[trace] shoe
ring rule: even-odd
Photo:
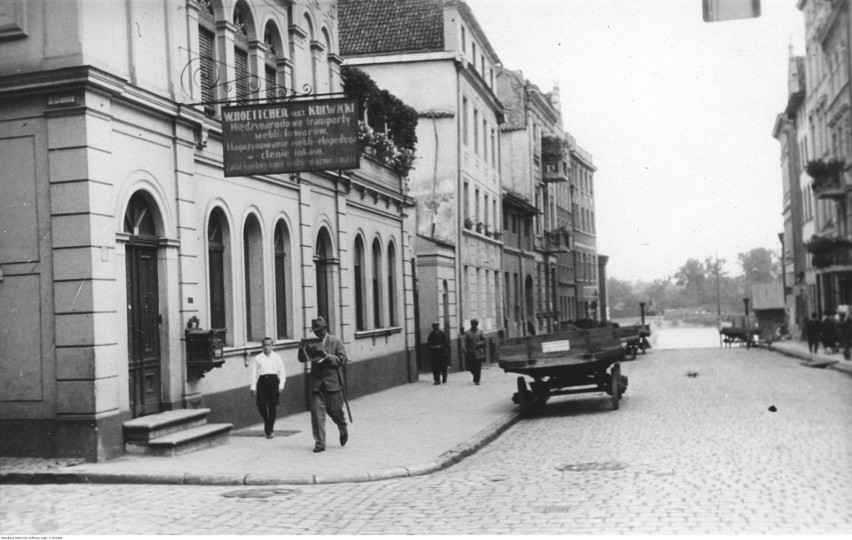
[[[341,446],[345,446],[348,441],[348,430],[347,430],[340,432],[340,444]]]
[[[434,382],[433,385],[438,385],[441,383],[437,382]]]
[[[473,384],[477,385],[480,385],[480,382],[476,382]]]
[[[325,448],[321,446],[317,445],[316,445],[313,450],[313,453],[319,453],[325,451]]]
[[[447,382],[446,378],[445,380],[442,381],[443,384],[446,384]]]
[[[268,439],[272,439],[274,438],[274,434],[267,434],[266,437]]]

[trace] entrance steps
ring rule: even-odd
[[[175,456],[202,449],[228,443],[232,424],[207,424],[207,417],[211,410],[208,408],[174,410],[137,418],[123,423],[124,432],[125,450],[128,454],[159,456]]]

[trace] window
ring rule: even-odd
[[[230,302],[230,289],[225,286],[230,282],[230,266],[229,233],[226,220],[223,213],[220,209],[215,209],[210,215],[207,226],[208,274],[210,328],[221,329],[229,327],[227,307]],[[225,335],[231,337],[231,332]]]
[[[364,297],[364,291],[366,291],[365,274],[365,253],[364,244],[361,236],[356,236],[354,255],[354,282],[356,321],[356,330],[366,330],[367,312],[367,308]]]
[[[474,134],[473,145],[474,153],[477,154],[479,153],[479,115],[478,111],[474,107],[473,112],[473,136]]]
[[[463,213],[465,220],[469,219],[470,215],[469,194],[469,187],[468,182],[464,182],[463,187]]]
[[[488,143],[486,138],[488,133],[488,127],[487,122],[483,117],[482,127],[483,125],[482,133],[483,145],[483,158],[486,163],[488,162]]]
[[[373,278],[372,282],[373,290],[373,302],[374,328],[383,328],[382,317],[382,284],[381,273],[382,269],[381,246],[377,238],[375,239],[372,246]]]
[[[387,279],[388,283],[388,326],[392,327],[397,325],[397,316],[396,309],[397,295],[395,278],[396,276],[396,261],[395,248],[393,243],[389,243],[387,259],[388,263],[388,275]]]
[[[474,197],[475,211],[474,215],[476,223],[480,222],[480,191],[477,187],[475,190],[475,199]]]
[[[292,303],[292,277],[290,259],[290,239],[287,226],[282,219],[276,226],[274,236],[274,250],[275,258],[274,262],[275,284],[276,330],[276,335],[279,339],[286,338],[292,335],[292,330],[289,325],[293,316],[289,313]]]
[[[211,115],[215,114],[216,106],[211,102],[217,99],[214,85],[217,78],[216,37],[215,19],[211,3],[199,12],[199,38],[198,49],[200,68],[198,74],[200,79],[201,93],[201,100],[205,102],[204,109],[206,114]]]
[[[466,30],[464,26],[461,26],[461,48],[463,53],[466,54]]]
[[[284,51],[280,34],[276,26],[270,21],[266,26],[264,34],[264,42],[266,46],[266,51],[264,60],[265,68],[265,93],[267,101],[274,101],[278,94],[278,87],[279,87],[277,66],[279,57],[283,57],[283,51]]]
[[[325,320],[329,329],[334,328],[334,313],[331,308],[334,299],[333,294],[332,273],[331,268],[333,256],[331,237],[327,228],[323,227],[318,233],[315,245],[314,261],[315,265],[316,295],[317,316],[322,316]]]
[[[248,48],[250,39],[249,32],[250,20],[247,9],[240,3],[234,11],[234,24],[236,28],[234,36],[234,52],[236,96],[237,100],[244,100],[251,98],[251,91]]]
[[[263,280],[263,260],[262,237],[260,225],[256,216],[250,214],[245,222],[243,234],[245,295],[245,305],[246,337],[247,341],[260,342],[266,334],[265,323],[264,289]]]
[[[473,66],[473,70],[476,71],[476,60],[477,58],[476,43],[472,41],[471,46],[472,53],[471,56],[472,60],[471,61]]]
[[[462,97],[462,138],[465,145],[469,145],[468,124],[468,101],[466,97]]]

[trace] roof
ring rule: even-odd
[[[783,283],[767,283],[765,284],[754,284],[751,286],[752,296],[752,309],[756,311],[771,309],[785,309]]]
[[[443,0],[339,0],[339,29],[340,51],[341,56],[373,54],[444,50],[443,23]]]
[[[467,23],[495,64],[500,65],[500,60],[469,7],[463,0],[338,0],[340,56],[372,55],[411,52],[445,51],[443,11],[445,7],[456,8]]]

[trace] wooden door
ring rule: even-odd
[[[155,247],[129,244],[127,250],[128,348],[130,403],[133,417],[137,417],[160,412],[161,381],[160,328],[160,320],[158,292],[157,251]]]

